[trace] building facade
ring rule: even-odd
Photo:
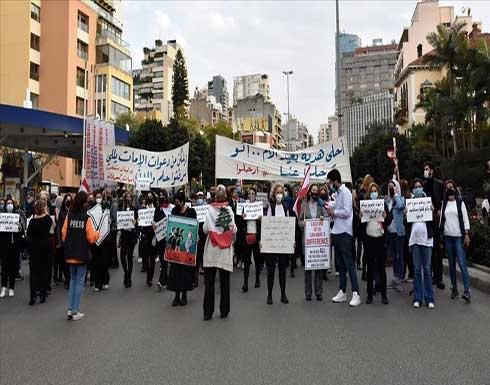
[[[313,139],[309,133],[306,125],[295,118],[291,118],[290,120],[283,125],[282,129],[287,151],[296,151],[304,149],[312,145]]]
[[[331,115],[333,116],[328,117],[328,123],[322,124],[320,126],[318,134],[318,143],[322,143],[330,141],[334,139],[338,138],[339,134],[338,129],[338,119],[335,115]]]
[[[141,62],[142,66],[141,70],[137,70],[133,73],[134,91],[135,96],[134,101],[134,110],[142,112],[150,112],[154,110],[161,112],[161,119],[163,124],[167,124],[173,115],[172,93],[173,79],[173,67],[176,55],[179,49],[183,52],[182,47],[178,44],[176,40],[170,40],[165,44],[160,40],[156,40],[154,48],[143,48],[144,58]]]
[[[194,119],[196,119],[202,128],[206,126],[216,127],[219,121],[224,121],[228,123],[228,110],[224,111],[221,104],[217,102],[214,95],[209,95],[209,89],[200,90],[196,88],[193,98],[190,101],[189,116]]]
[[[356,48],[361,47],[362,43],[361,39],[358,35],[346,33],[340,33],[339,36],[340,50],[341,54],[350,52],[354,52]]]
[[[263,95],[266,101],[270,101],[271,99],[270,95],[269,78],[268,74],[255,74],[249,75],[239,76],[234,78],[233,101],[233,105],[235,106],[238,100],[242,99],[259,94]]]
[[[222,108],[224,114],[226,115],[228,114],[229,100],[229,96],[227,86],[227,81],[220,75],[215,75],[212,80],[208,82],[207,90],[208,92],[208,96],[214,96],[216,102],[220,104]]]
[[[105,120],[115,120],[118,114],[132,110],[132,93],[131,58],[128,46],[122,39],[122,24],[116,17],[118,9],[122,13],[121,0],[77,0],[60,2],[41,0],[30,1],[0,1],[0,103],[29,107],[74,116],[98,116]],[[43,170],[43,180],[53,180],[62,187],[79,187],[80,169],[76,160],[58,157]],[[69,174],[78,175],[74,179]]]

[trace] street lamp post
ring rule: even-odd
[[[288,108],[287,115],[287,125],[290,119],[290,111],[289,92],[289,76],[293,74],[293,71],[291,70],[287,71],[283,71],[283,74],[286,75],[287,81],[287,110]],[[289,135],[290,137],[289,131],[289,127],[287,127],[287,150],[289,150],[290,144],[290,140]]]

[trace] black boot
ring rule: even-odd
[[[182,291],[182,296],[180,301],[180,305],[182,306],[186,306],[187,304],[187,293],[185,290],[183,293]]]
[[[180,300],[180,294],[181,293],[177,292],[175,293],[175,297],[172,303],[173,308],[174,307],[179,306],[181,305]]]

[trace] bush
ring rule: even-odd
[[[490,268],[490,226],[481,223],[481,222],[475,220],[471,220],[471,245],[468,251],[468,259],[472,262],[486,266]]]

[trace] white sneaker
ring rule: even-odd
[[[358,292],[353,292],[352,298],[349,304],[352,307],[356,307],[360,305],[361,303],[361,298]]]
[[[109,289],[109,285],[107,284],[105,285],[103,285],[102,288],[104,290],[108,290]]]
[[[420,307],[420,303],[417,301],[416,300],[413,304],[414,309],[415,308],[419,308]]]
[[[94,292],[98,292],[101,290],[95,287],[93,290]]]
[[[9,289],[8,292],[8,296],[10,297],[14,297],[15,294],[13,289]]]
[[[75,321],[82,319],[84,316],[84,314],[79,312],[75,314],[73,314],[72,319]]]
[[[162,291],[163,287],[161,283],[158,281],[157,282],[156,287],[157,285],[157,289],[159,292]]]
[[[72,320],[73,319],[73,315],[71,310],[67,310],[67,318],[68,320]]]
[[[332,298],[332,301],[335,303],[340,303],[345,302],[347,301],[347,297],[345,293],[341,290],[339,290],[335,297]]]
[[[337,277],[339,277],[339,272],[336,272],[335,275]]]
[[[6,295],[6,288],[4,287],[2,287],[0,291],[0,298],[4,298]]]
[[[429,302],[428,307],[430,309],[434,309],[435,308],[435,304],[433,302]]]
[[[140,265],[142,263],[142,259],[140,256],[137,261]]]

